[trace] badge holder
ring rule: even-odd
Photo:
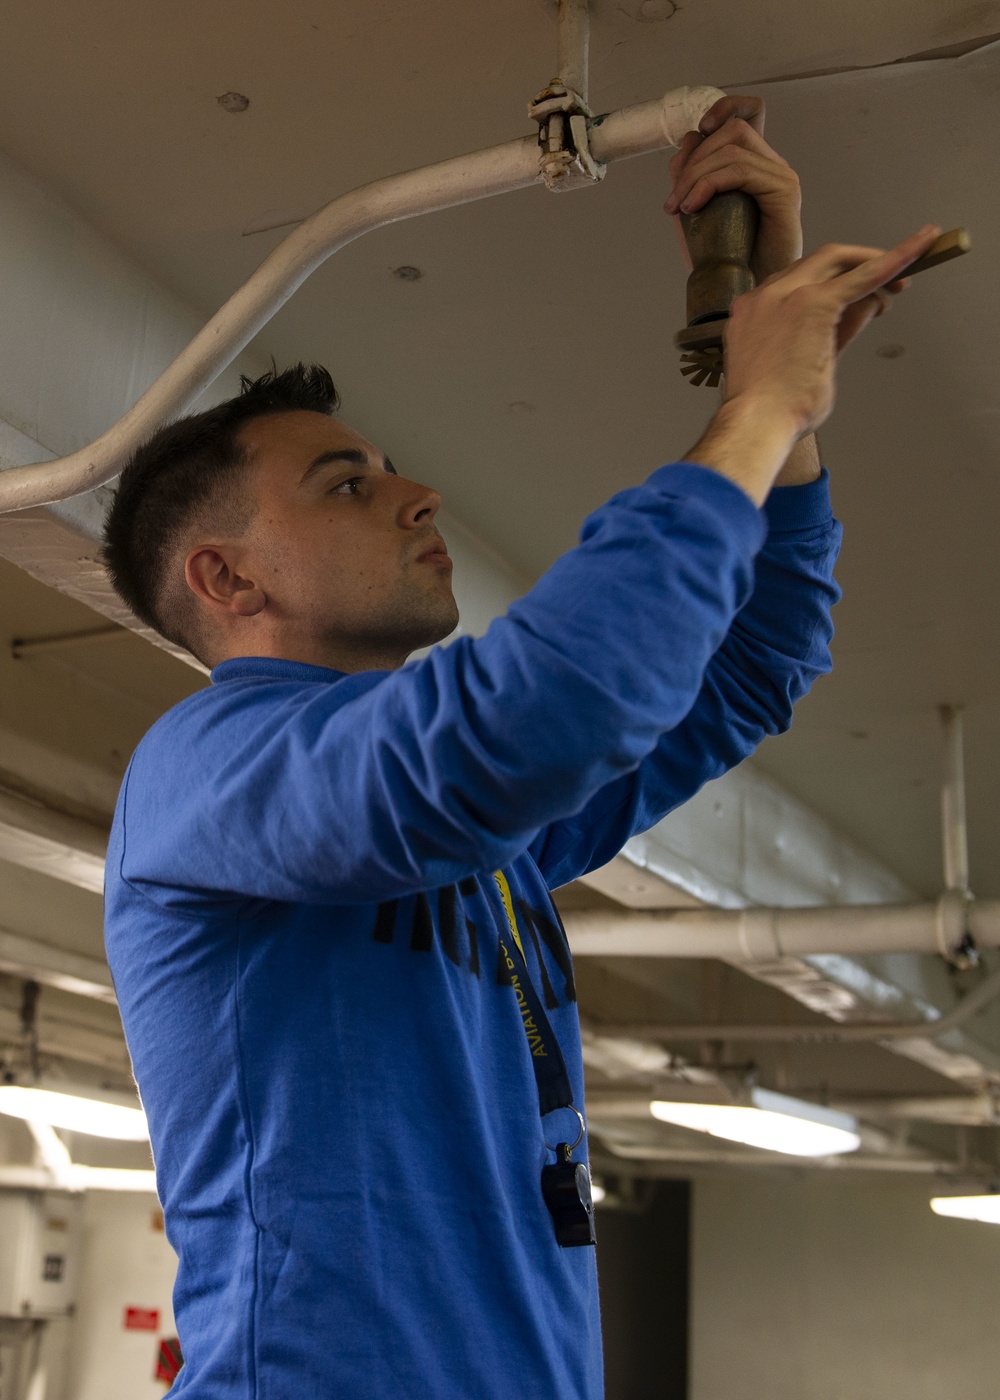
[[[555,1164],[545,1166],[542,1171],[542,1194],[554,1223],[557,1243],[562,1247],[594,1246],[596,1242],[593,1205],[589,1169],[585,1163],[572,1161],[572,1153],[584,1138],[585,1126],[583,1116],[574,1105],[568,1105],[580,1121],[580,1131],[574,1143],[544,1144],[558,1156]]]

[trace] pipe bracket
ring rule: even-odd
[[[589,147],[589,130],[594,114],[580,93],[558,80],[554,80],[528,104],[529,117],[539,124],[540,173],[548,189],[554,192],[598,182],[604,178],[607,167],[594,159]]]
[[[778,911],[764,907],[748,907],[740,911],[737,924],[737,934],[743,961],[750,964],[779,960],[784,956],[778,929]]]
[[[965,970],[978,965],[979,955],[973,938],[968,928],[967,915],[971,897],[967,891],[958,889],[944,891],[935,905],[935,929],[938,951],[945,960],[958,969]]]

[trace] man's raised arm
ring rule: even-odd
[[[326,902],[384,900],[504,864],[527,848],[541,829],[579,813],[604,789],[634,773],[693,709],[712,661],[752,593],[755,561],[767,533],[759,508],[782,472],[808,474],[808,446],[795,451],[831,411],[837,354],[889,300],[884,288],[930,245],[937,231],[926,228],[889,251],[831,245],[775,274],[736,303],[727,333],[727,397],[702,439],[682,462],[660,469],[644,485],[620,493],[586,522],[580,542],[478,640],[464,638],[393,674],[369,672],[329,683],[281,685],[280,679],[243,687],[236,677],[192,699],[158,725],[137,752],[123,793],[119,870],[148,894],[181,887],[197,895]],[[164,802],[172,812],[168,829],[157,818]]]

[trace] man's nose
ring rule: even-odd
[[[396,478],[403,497],[399,506],[399,522],[405,528],[412,528],[431,523],[441,506],[441,498],[438,492],[421,484],[402,478]]]

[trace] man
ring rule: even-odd
[[[175,1309],[186,1363],[173,1393],[195,1400],[379,1400],[399,1396],[452,1400],[594,1400],[603,1392],[594,1256],[571,1165],[568,1216],[556,1209],[551,1168],[584,1161],[582,1069],[571,960],[548,891],[608,861],[626,841],[789,724],[793,703],[827,666],[837,533],[811,434],[832,408],[835,355],[888,301],[884,288],[933,241],[927,229],[888,252],[830,246],[799,262],[798,182],[757,131],[761,103],[727,98],[675,158],[671,212],[724,188],[747,188],[762,205],[757,271],[770,280],[736,305],[729,331],[726,401],[688,456],[614,498],[586,522],[580,543],[478,641],[464,637],[406,667],[408,654],[447,635],[457,621],[435,492],[397,475],[382,453],[337,419],[330,377],[316,368],[263,377],[235,401],[162,430],[125,470],[107,528],[106,556],[118,589],[138,614],[211,665],[213,684],[164,716],[137,749],[122,789],[108,861],[107,944],[138,1084],[147,1111],[169,1236],[180,1257]]]

